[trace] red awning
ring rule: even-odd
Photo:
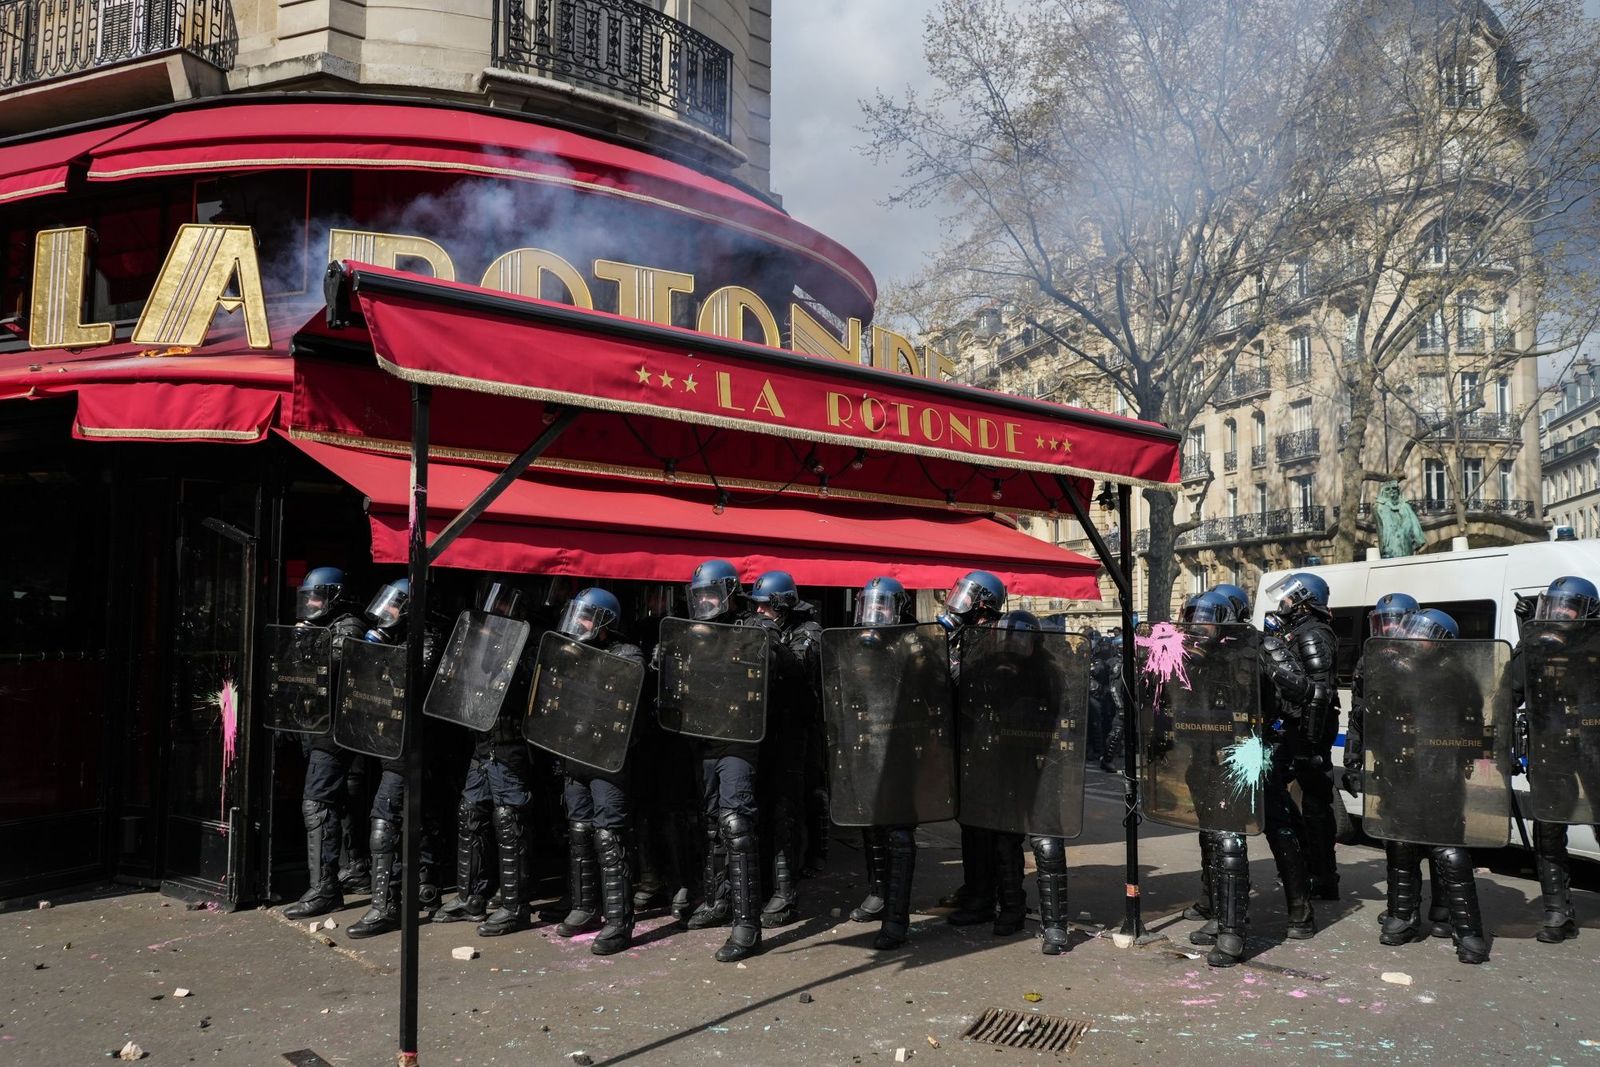
[[[736,564],[747,581],[770,569],[788,569],[801,585],[857,587],[876,575],[894,576],[911,589],[947,588],[964,572],[978,567],[997,573],[1015,595],[1098,600],[1097,563],[984,517],[857,505],[805,505],[777,498],[756,504],[731,503],[716,514],[712,494],[555,475],[519,479],[443,553],[438,565],[469,569],[680,582],[705,558],[725,558]],[[407,561],[408,459],[294,439],[300,450],[369,498],[373,559],[381,564]],[[492,480],[496,472],[464,464],[433,461],[429,468],[430,537],[436,534]]]
[[[266,101],[186,108],[154,119],[95,150],[88,179],[105,181],[246,169],[361,168],[399,169],[527,181],[623,201],[645,210],[660,210],[720,228],[730,228],[814,261],[853,287],[865,319],[877,294],[870,270],[848,249],[748,192],[658,156],[519,118],[456,107],[347,101]]]
[[[123,123],[115,125],[20,143],[0,145],[0,203],[8,203],[66,189],[70,166],[88,154],[93,148],[134,128],[138,123]]]
[[[707,485],[988,511],[1066,511],[1061,478],[1075,479],[1086,496],[1088,478],[1167,487],[1178,479],[1178,436],[1164,427],[700,334],[462,285],[362,267],[349,268],[333,314],[355,318],[364,328],[330,329],[316,321],[298,335],[293,428],[301,437],[400,444],[409,440],[409,403],[395,379],[434,385],[433,448],[509,458],[530,442],[550,406],[581,408],[584,413],[539,460],[542,467]]]

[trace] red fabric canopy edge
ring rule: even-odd
[[[139,123],[122,123],[117,125],[14,144],[0,146],[0,204],[16,202],[48,193],[63,191],[66,187],[70,166],[94,148],[135,128]]]
[[[658,491],[625,483],[574,478],[520,478],[442,555],[439,566],[577,576],[682,582],[704,558],[727,558],[747,581],[770,569],[788,569],[802,585],[857,587],[878,574],[896,577],[909,588],[945,588],[967,571],[978,567],[998,573],[1013,594],[1098,601],[1097,563],[982,516],[940,515],[871,506],[802,507],[787,499],[752,505],[729,504],[719,515],[706,493]],[[369,498],[374,562],[400,564],[407,560],[408,459],[291,438],[293,445]],[[430,461],[428,530],[434,535],[494,477],[494,472],[469,465]]]

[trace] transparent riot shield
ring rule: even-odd
[[[1533,818],[1546,822],[1593,825],[1600,821],[1600,619],[1569,620],[1533,620],[1525,624],[1522,635],[1522,664],[1526,704],[1528,776]]]
[[[523,735],[531,744],[564,758],[611,774],[623,770],[645,676],[645,666],[576,641],[560,633],[548,632],[541,639],[528,710],[523,722]]]
[[[321,734],[328,732],[333,703],[332,662],[332,632],[329,628],[273,624],[265,627],[265,642],[267,650],[268,691],[265,703],[265,723],[269,729],[291,733]]]
[[[1087,643],[1080,635],[974,626],[963,634],[957,699],[960,763],[960,823],[1006,832],[1075,838],[1082,830],[1089,663]]]
[[[424,714],[485,732],[494,725],[517,673],[518,665],[531,630],[528,622],[469,609],[459,615],[423,705]]]
[[[1164,825],[1256,835],[1262,831],[1262,792],[1273,751],[1264,739],[1260,697],[1259,634],[1247,625],[1161,623],[1142,628],[1135,638],[1139,669],[1139,711],[1145,748],[1141,779],[1144,817]]]
[[[1498,848],[1508,844],[1510,829],[1510,742],[1513,722],[1508,670],[1511,648],[1505,642],[1484,640],[1411,640],[1374,638],[1364,644],[1364,790],[1363,829],[1376,838],[1420,844]]]
[[[382,644],[347,638],[343,647],[333,734],[336,743],[349,750],[383,759],[399,758],[402,750],[402,731],[406,692],[406,646]]]
[[[840,628],[823,631],[821,649],[823,707],[830,765],[830,817],[840,826],[902,826],[951,819],[956,813],[954,731],[946,634],[940,626],[930,624],[864,628]]]
[[[670,618],[662,620],[660,631],[657,712],[660,725],[669,731],[708,739],[757,743],[765,737],[771,637],[761,628]]]

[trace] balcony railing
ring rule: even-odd
[[[1237,371],[1225,378],[1219,385],[1214,395],[1214,403],[1221,404],[1235,402],[1254,396],[1269,393],[1271,388],[1270,370],[1264,366],[1248,370]]]
[[[0,0],[0,91],[149,56],[178,51],[189,53],[225,71],[234,66],[239,38],[229,0]]]
[[[1228,451],[1223,453],[1223,465],[1225,473],[1232,473],[1237,471],[1238,467],[1238,455],[1237,451]]]
[[[1323,535],[1327,533],[1326,508],[1321,504],[1207,519],[1178,535],[1176,545],[1178,549],[1276,538]],[[1149,530],[1136,531],[1134,542],[1136,552],[1147,552],[1149,548]]]
[[[648,107],[659,108],[722,139],[730,140],[730,90],[732,58],[729,50],[685,24],[635,0],[497,0],[497,38],[493,60],[496,66],[524,71],[609,93]]]
[[[1199,480],[1210,476],[1212,471],[1209,453],[1183,456],[1181,475],[1183,481]]]
[[[1465,510],[1468,515],[1503,515],[1531,520],[1535,517],[1536,508],[1533,501],[1513,499],[1489,500],[1476,495],[1466,501]],[[1453,516],[1456,512],[1456,501],[1452,498],[1436,498],[1427,497],[1410,501],[1413,510],[1421,517]]]
[[[1267,447],[1264,445],[1257,445],[1252,447],[1251,452],[1251,468],[1256,469],[1265,467],[1267,463]]]
[[[1310,381],[1312,374],[1312,367],[1310,363],[1296,361],[1291,363],[1287,369],[1286,376],[1287,383],[1291,385],[1302,384]]]
[[[1516,417],[1508,413],[1475,411],[1456,414],[1444,412],[1418,414],[1416,418],[1417,432],[1424,436],[1452,439],[1458,437],[1464,440],[1513,441],[1519,438],[1519,424]]]
[[[1591,427],[1563,440],[1555,442],[1541,450],[1541,462],[1547,464],[1590,447],[1600,440],[1600,427]]]
[[[1320,437],[1318,429],[1313,428],[1276,436],[1276,454],[1279,462],[1286,462],[1314,458],[1320,454]]]

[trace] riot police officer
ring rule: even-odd
[[[564,795],[567,814],[570,857],[569,875],[572,910],[556,928],[558,935],[568,937],[599,928],[590,952],[607,956],[629,948],[634,925],[633,881],[637,852],[627,779],[628,767],[613,775],[567,760]],[[561,634],[633,663],[645,663],[639,647],[621,640],[614,633],[622,611],[616,597],[607,590],[592,586],[577,593],[566,607],[557,628]]]
[[[369,845],[373,862],[372,893],[368,911],[347,929],[350,937],[360,939],[399,929],[401,899],[395,879],[402,873],[399,857],[404,809],[405,771],[403,758],[383,760],[381,777],[372,802]],[[406,641],[409,622],[410,581],[401,577],[382,586],[364,611],[367,628],[362,639],[376,644],[398,645]],[[418,900],[430,916],[438,907],[440,895],[434,876],[434,834],[431,819],[424,815],[420,853]],[[437,660],[440,636],[425,623],[424,642],[424,671],[430,673]]]
[[[1282,636],[1312,684],[1308,695],[1291,710],[1299,729],[1290,737],[1293,750],[1292,778],[1301,788],[1306,861],[1311,875],[1312,897],[1325,900],[1339,900],[1339,877],[1335,853],[1336,823],[1333,807],[1332,748],[1338,734],[1339,712],[1336,675],[1337,639],[1331,626],[1327,582],[1311,572],[1294,572],[1274,583],[1264,594],[1276,605],[1275,615],[1283,627]]]
[[[1295,729],[1292,709],[1303,704],[1313,684],[1283,641],[1271,635],[1262,636],[1257,659],[1263,683],[1261,687],[1262,718],[1274,743],[1262,787],[1265,834],[1283,885],[1287,907],[1286,936],[1292,939],[1310,939],[1316,930],[1305,859],[1301,843],[1300,814],[1288,792],[1291,770],[1282,750]],[[1250,878],[1246,838],[1240,833],[1222,831],[1211,833],[1210,921],[1189,937],[1195,945],[1210,946],[1206,962],[1213,967],[1232,967],[1242,958],[1248,921]],[[1196,625],[1241,623],[1235,599],[1214,590],[1192,598],[1184,605],[1183,620]]]
[[[992,932],[999,937],[1022,931],[1026,916],[1021,849],[1023,835],[961,825],[963,884],[949,900],[956,906],[946,920],[956,926],[993,922]],[[962,642],[969,627],[997,622],[1005,608],[1006,588],[999,578],[987,571],[972,571],[955,582],[946,598],[944,611],[937,620],[949,634],[951,684],[959,681]]]
[[[527,672],[520,662],[512,694],[508,694],[491,729],[473,732],[473,748],[457,813],[457,897],[439,908],[432,918],[435,923],[477,921],[480,936],[499,936],[522,928],[528,923],[524,875],[527,870],[526,829],[533,771],[531,756],[519,730],[524,701],[517,699],[518,692],[525,694]],[[522,621],[527,613],[522,591],[502,580],[490,580],[479,595],[479,608],[488,616]],[[499,891],[491,914],[487,894],[489,874],[485,857],[491,829],[496,848]]]
[[[757,577],[748,597],[756,615],[771,622],[791,654],[783,660],[796,671],[792,677],[780,679],[773,695],[776,706],[761,754],[762,812],[767,815],[764,836],[772,849],[772,894],[761,910],[760,925],[764,928],[782,927],[794,921],[798,894],[796,883],[803,857],[803,821],[806,809],[806,757],[813,735],[821,731],[819,624],[813,619],[814,607],[801,601],[793,577],[785,571],[769,571]]]
[[[1577,928],[1570,893],[1570,861],[1567,849],[1567,823],[1533,820],[1533,841],[1544,915],[1536,939],[1544,944],[1555,944],[1576,936]],[[1534,599],[1518,600],[1518,618],[1528,615],[1537,620],[1569,621],[1600,618],[1600,591],[1592,581],[1578,576],[1564,576],[1553,580],[1535,604]],[[1600,804],[1600,779],[1583,780],[1583,771],[1595,772],[1579,755],[1568,768],[1536,767],[1528,772],[1540,776],[1540,785],[1558,788],[1562,797],[1584,795],[1591,805]],[[1514,703],[1522,706],[1527,688],[1523,640],[1519,642],[1513,653],[1511,672]],[[1528,756],[1526,712],[1519,712],[1519,747],[1524,758]],[[1591,687],[1597,681],[1591,678],[1585,682]],[[1554,634],[1546,634],[1546,640],[1556,639]]]
[[[339,865],[343,822],[350,818],[350,775],[358,756],[336,745],[330,732],[301,737],[307,763],[302,799],[302,816],[306,832],[309,887],[303,896],[283,909],[284,916],[296,919],[317,917],[342,908],[344,904]],[[296,627],[327,627],[333,631],[333,655],[336,662],[343,639],[361,636],[365,627],[351,611],[345,575],[338,567],[320,566],[308,570],[297,591]]]

